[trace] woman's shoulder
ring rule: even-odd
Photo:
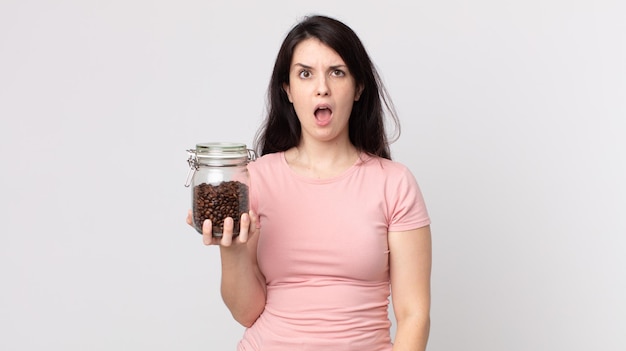
[[[363,154],[361,157],[361,164],[366,167],[377,169],[381,172],[388,175],[410,173],[409,168],[404,164],[400,162],[376,156],[369,155]]]
[[[280,164],[284,157],[282,152],[277,152],[275,153],[271,153],[263,155],[248,163],[248,169],[257,170],[255,169],[273,168]]]

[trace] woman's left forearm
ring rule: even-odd
[[[406,317],[397,321],[396,336],[393,345],[393,351],[425,351],[429,335],[430,327],[430,320],[429,316],[413,316],[411,317]]]

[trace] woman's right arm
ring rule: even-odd
[[[216,238],[212,236],[210,220],[203,223],[203,241],[205,245],[219,245],[222,265],[221,284],[221,293],[223,300],[236,321],[246,327],[250,327],[264,310],[266,301],[266,285],[265,280],[258,267],[256,254],[259,226],[258,218],[254,213],[242,214],[240,234],[233,238],[232,232],[233,222],[230,217],[225,220],[222,238]],[[188,214],[187,222],[191,224],[191,214]]]

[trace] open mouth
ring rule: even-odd
[[[316,119],[318,122],[323,124],[329,122],[332,117],[332,110],[327,106],[318,106],[315,110],[314,114]]]

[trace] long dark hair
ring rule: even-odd
[[[306,39],[315,38],[334,50],[344,61],[355,80],[356,86],[363,89],[358,101],[354,102],[349,122],[349,137],[352,144],[360,151],[391,160],[388,137],[385,131],[385,110],[395,126],[396,134],[394,141],[400,135],[400,125],[392,103],[373,64],[362,43],[354,31],[342,22],[325,16],[311,16],[305,18],[291,29],[284,40],[277,56],[267,93],[268,105],[267,117],[256,135],[254,143],[257,153],[261,155],[287,150],[299,144],[301,137],[301,126],[294,109],[283,87],[285,83],[289,84],[289,73],[295,46]]]

